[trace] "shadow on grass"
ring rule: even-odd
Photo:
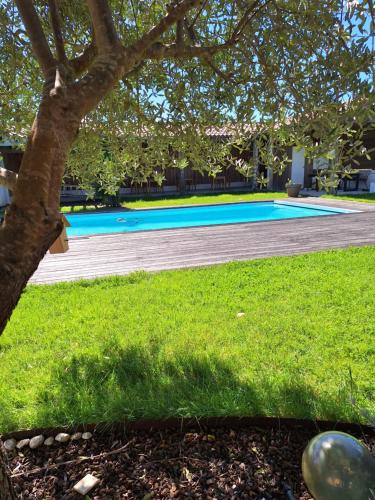
[[[119,421],[125,418],[158,418],[167,417],[248,415],[289,416],[303,418],[314,418],[318,415],[332,419],[345,418],[343,407],[337,402],[325,399],[304,383],[296,373],[292,373],[288,382],[276,379],[266,370],[249,381],[243,380],[237,375],[235,362],[229,363],[212,356],[198,357],[193,353],[185,352],[177,356],[161,355],[156,345],[147,348],[133,347],[124,349],[115,345],[98,356],[73,356],[69,364],[61,367],[51,375],[51,386],[39,396],[38,411],[38,424],[45,425],[70,424]]]

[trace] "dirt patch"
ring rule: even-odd
[[[128,431],[124,433],[117,430],[95,432],[91,440],[65,443],[56,443],[50,447],[43,446],[35,450],[24,449],[20,452],[9,452],[9,464],[16,490],[20,498],[37,499],[71,499],[84,498],[73,491],[73,485],[89,473],[99,478],[100,482],[89,494],[89,499],[117,499],[124,498],[149,500],[154,499],[184,498],[215,499],[287,499],[288,486],[298,500],[311,498],[304,485],[301,473],[301,455],[307,443],[318,431],[281,425],[273,428],[250,427],[235,429],[220,428],[208,429],[199,428],[190,432],[180,432],[173,430]],[[375,455],[375,438],[373,434],[362,433],[358,436]]]

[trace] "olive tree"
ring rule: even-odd
[[[62,231],[63,223],[59,208],[60,188],[67,169],[87,187],[98,179],[109,192],[121,183],[124,175],[143,176],[145,170],[170,161],[169,149],[183,153],[174,157],[175,165],[183,168],[189,160],[200,170],[208,169],[214,176],[219,160],[227,156],[229,147],[207,139],[209,127],[230,126],[234,129],[232,143],[240,147],[249,131],[256,136],[265,161],[272,168],[283,169],[286,159],[275,151],[288,144],[301,145],[310,156],[332,155],[334,150],[345,164],[344,152],[358,150],[364,125],[373,119],[372,57],[371,34],[374,25],[372,1],[312,0],[173,0],[169,3],[158,0],[0,0],[0,134],[9,139],[24,140],[25,148],[19,174],[0,169],[0,183],[12,190],[12,200],[0,229],[0,333],[4,330],[25,286],[51,244]],[[0,489],[4,498],[12,498],[13,494],[1,468]],[[238,167],[247,173],[252,166],[238,161]],[[103,161],[103,150],[110,152]]]

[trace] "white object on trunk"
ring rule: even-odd
[[[5,187],[1,186],[0,187],[0,207],[8,205],[10,203],[10,199],[9,192]]]

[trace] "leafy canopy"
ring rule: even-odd
[[[301,145],[309,157],[326,157],[331,160],[332,169],[350,169],[358,152],[364,153],[361,140],[364,128],[374,119],[374,51],[374,9],[371,0],[346,1],[342,0],[203,0],[199,8],[192,9],[179,27],[179,41],[187,46],[201,46],[210,48],[200,57],[171,57],[167,55],[144,61],[131,74],[126,76],[85,120],[68,163],[68,173],[75,175],[85,188],[100,183],[108,192],[115,192],[126,176],[136,181],[152,176],[161,183],[164,169],[172,164],[183,169],[190,161],[196,169],[216,175],[229,157],[234,143],[239,151],[246,146],[249,135],[256,139],[262,162],[280,172],[288,161],[279,148],[289,144]],[[17,9],[12,0],[0,0],[0,128],[2,136],[21,139],[26,136],[39,104],[43,80]],[[111,5],[116,28],[124,45],[128,45],[153,26],[166,12],[166,2],[162,0],[111,0]],[[66,53],[70,58],[79,55],[93,40],[86,2],[80,1],[60,0],[58,4],[61,12]],[[54,46],[47,1],[37,0],[36,4],[50,47]],[[229,141],[213,140],[209,132],[223,126],[232,133]],[[254,169],[253,162],[231,160],[244,175],[250,175]],[[176,27],[172,27],[159,42],[163,44],[176,43]],[[250,8],[251,14],[243,17]]]

